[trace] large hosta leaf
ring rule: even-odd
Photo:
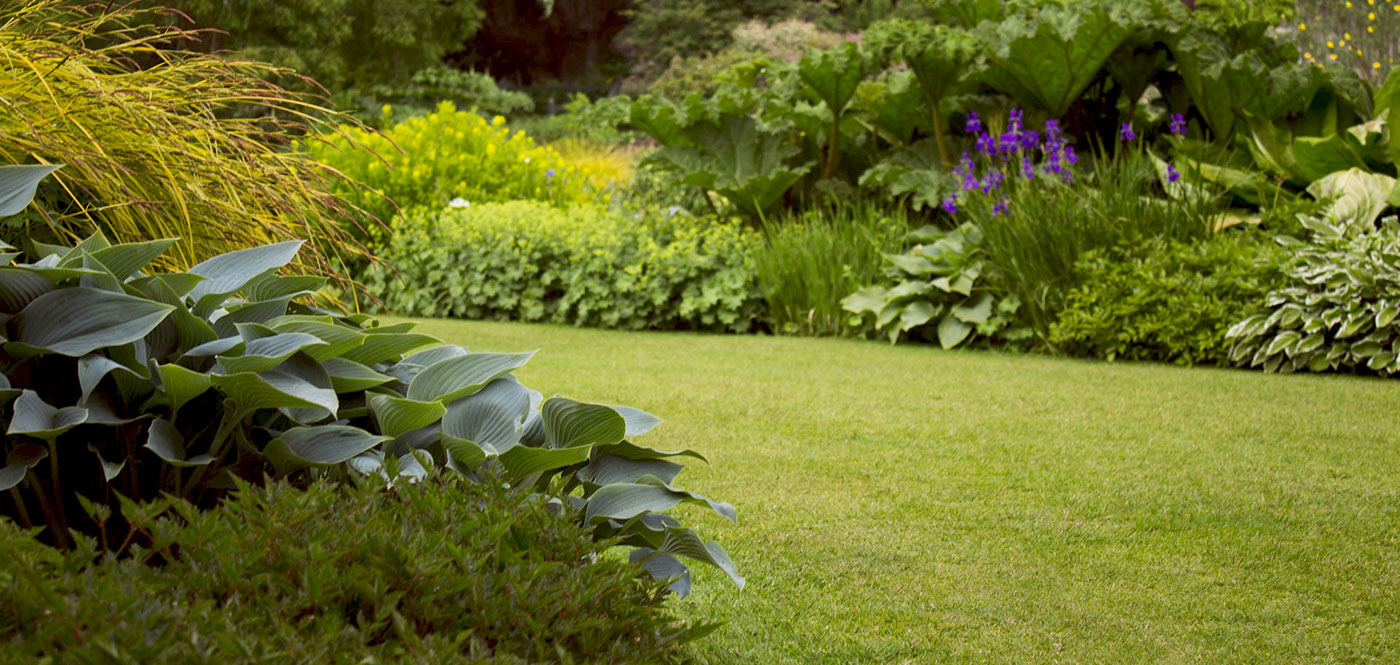
[[[670,484],[684,467],[679,464],[662,460],[634,460],[612,455],[603,454],[596,457],[578,473],[578,478],[585,482],[601,486],[616,483],[634,483],[646,476],[650,475]]]
[[[203,454],[187,458],[184,439],[180,432],[167,420],[163,418],[156,418],[150,425],[146,442],[143,446],[152,452],[163,461],[173,466],[182,467],[204,466],[216,461],[211,455]]]
[[[498,453],[511,449],[520,442],[524,419],[530,408],[530,393],[512,377],[506,376],[494,381],[478,393],[450,403],[442,420],[444,434],[473,443]]]
[[[75,357],[86,355],[98,349],[123,345],[143,338],[173,311],[174,307],[127,295],[86,287],[78,287],[45,293],[28,304],[14,319],[14,341],[39,350]]]
[[[27,207],[34,197],[38,183],[45,176],[60,168],[63,165],[2,165],[0,169],[0,218],[20,213]]]
[[[526,364],[535,351],[517,354],[495,353],[472,353],[436,362],[414,377],[408,387],[407,396],[411,399],[422,401],[438,400],[448,402],[476,393],[494,380]]]
[[[339,402],[328,375],[309,357],[295,355],[278,368],[262,373],[240,373],[223,376],[211,376],[212,383],[234,401],[238,409],[248,412],[272,408],[299,409],[320,409],[332,414],[338,410]]]
[[[322,347],[328,345],[321,338],[307,333],[291,332],[281,333],[247,342],[241,355],[233,356],[220,356],[217,361],[226,373],[251,372],[265,371],[277,366],[299,351],[307,351],[309,355],[314,347]]]
[[[40,296],[57,288],[52,281],[33,271],[15,268],[0,268],[0,313],[14,314],[20,311]]]
[[[296,466],[327,466],[342,463],[354,458],[388,440],[386,436],[373,435],[357,427],[334,425],[312,427],[300,427],[289,430],[269,443],[263,453],[280,469]]]
[[[534,475],[568,467],[587,461],[592,448],[589,444],[574,447],[553,449],[547,448],[534,448],[526,446],[515,446],[500,454],[499,460],[506,473],[508,479],[515,481]]]
[[[0,491],[8,490],[18,485],[24,478],[28,471],[48,456],[48,451],[44,446],[28,442],[19,444],[6,455],[5,464],[0,470]]]
[[[643,478],[639,483],[614,483],[600,488],[589,498],[584,517],[588,523],[595,523],[601,520],[627,520],[646,512],[663,512],[683,502],[709,506],[719,514],[732,521],[737,521],[736,513],[732,505],[722,502],[715,502],[697,494],[676,489],[654,478]]]
[[[1331,200],[1332,204],[1328,210],[1329,217],[1335,221],[1349,220],[1355,225],[1370,226],[1389,205],[1387,199],[1397,183],[1395,178],[1382,174],[1372,173],[1355,168],[1331,174],[1311,184],[1308,188],[1308,193],[1319,200]]]
[[[117,244],[91,252],[91,257],[97,260],[110,271],[117,280],[125,280],[157,258],[176,242],[173,238],[143,242]]]
[[[661,546],[638,558],[632,559],[645,561],[655,557],[684,557],[708,563],[722,570],[741,590],[745,584],[745,579],[738,573],[737,568],[722,547],[715,541],[705,542],[691,529],[680,527],[668,527]],[[648,567],[649,573],[653,569]]]
[[[382,394],[369,395],[369,406],[382,432],[387,436],[396,438],[408,432],[429,426],[441,420],[447,410],[441,402],[435,401],[424,402]]]
[[[556,396],[545,401],[542,406],[541,414],[546,446],[552,448],[560,448],[580,446],[605,446],[620,443],[626,435],[627,424],[625,418],[611,407],[599,404],[588,404]]]
[[[51,441],[70,429],[87,422],[89,415],[88,409],[75,406],[56,408],[46,402],[33,390],[25,389],[14,403],[13,407],[14,411],[7,430],[6,435],[26,435]]]
[[[327,358],[321,362],[331,379],[333,388],[339,393],[357,392],[394,382],[395,378],[376,371],[365,365],[341,358]]]
[[[235,251],[213,257],[191,268],[188,273],[207,277],[188,294],[198,302],[209,296],[221,296],[236,292],[253,279],[265,273],[285,266],[294,258],[301,245],[301,241],[287,241]]]

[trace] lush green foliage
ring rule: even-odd
[[[655,663],[679,654],[678,645],[706,631],[680,623],[656,601],[660,583],[639,581],[635,567],[608,555],[572,515],[558,515],[543,499],[501,489],[501,482],[471,483],[444,476],[391,487],[373,480],[340,486],[320,481],[303,491],[283,482],[260,489],[243,485],[215,510],[201,512],[192,504],[166,497],[147,505],[123,504],[132,522],[104,530],[104,540],[140,542],[126,559],[102,554],[99,543],[89,539],[67,554],[47,547],[0,518],[0,556],[7,562],[0,579],[0,638],[9,658],[57,662],[172,663],[243,662],[265,658],[306,665],[333,662],[506,663],[598,662]]]
[[[383,255],[389,267],[373,269],[364,279],[371,291],[380,295],[391,312],[408,315],[514,319],[636,329],[691,329],[746,331],[752,328],[760,310],[751,255],[756,238],[740,226],[697,219],[671,208],[630,214],[587,205],[561,209],[537,202],[520,201],[452,209],[415,209],[397,224]]]
[[[677,58],[701,56],[718,52],[730,45],[734,28],[748,19],[781,17],[791,12],[797,3],[792,0],[656,0],[639,4],[630,13],[631,22],[622,34],[628,44],[639,51],[637,60],[665,65]]]
[[[1018,341],[1029,337],[1029,329],[1013,326],[1020,303],[1015,293],[1001,298],[989,289],[985,279],[986,261],[981,230],[971,222],[947,232],[928,225],[909,234],[914,246],[905,253],[887,255],[890,263],[889,277],[898,282],[892,287],[870,286],[849,295],[841,302],[845,309],[863,318],[866,313],[873,314],[876,328],[887,333],[892,343],[910,330],[926,339],[936,339],[943,348],[953,348],[970,339]]]
[[[886,253],[898,252],[902,248],[909,221],[902,208],[895,206],[841,204],[771,221],[764,226],[764,242],[754,250],[754,263],[759,286],[766,304],[766,323],[776,332],[816,335],[864,334],[869,326],[849,324],[849,316],[841,307],[841,300],[857,288],[880,281],[884,273]]]
[[[352,87],[366,89],[379,84],[404,84],[410,74],[439,64],[442,57],[457,48],[477,31],[483,18],[479,0],[450,0],[438,3],[409,0],[162,0],[161,4],[177,8],[194,20],[197,26],[222,30],[222,34],[205,36],[208,49],[239,49],[248,57],[293,69],[334,90]]]
[[[349,90],[341,91],[334,96],[341,106],[358,106],[359,115],[367,122],[382,125],[391,125],[406,118],[431,113],[442,101],[448,101],[460,108],[469,108],[488,115],[509,115],[533,109],[534,103],[528,94],[501,89],[489,75],[472,71],[463,71],[440,65],[414,72],[407,83],[400,85],[375,85],[367,91]],[[385,104],[391,105],[392,114],[382,113]]]
[[[1287,270],[1287,285],[1268,294],[1267,311],[1250,316],[1231,327],[1226,336],[1234,343],[1230,359],[1242,365],[1261,366],[1267,371],[1369,371],[1387,375],[1400,370],[1400,243],[1400,224],[1390,217],[1378,229],[1366,224],[1333,224],[1313,218],[1304,223],[1313,232],[1309,241],[1289,243],[1294,260]]]
[[[619,125],[626,121],[632,100],[625,95],[608,96],[595,101],[580,93],[564,104],[564,111],[555,115],[518,117],[511,120],[511,126],[542,142],[549,143],[565,138],[578,139],[606,145],[620,145],[630,143],[639,137],[638,132],[619,129]]]
[[[161,262],[184,268],[224,251],[290,238],[309,241],[302,263],[322,274],[331,274],[336,258],[363,252],[339,228],[350,212],[329,194],[344,183],[304,156],[288,149],[289,138],[311,126],[325,128],[307,114],[328,112],[261,80],[280,73],[266,64],[180,51],[178,33],[151,25],[155,13],[123,2],[111,8],[54,0],[6,4],[0,11],[0,163],[62,163],[68,165],[40,188],[36,205],[27,216],[5,220],[0,237],[16,244],[28,239],[72,241],[98,229],[124,242],[178,237]],[[219,117],[235,103],[273,114],[258,122]]]
[[[564,161],[557,152],[547,146],[539,146],[521,131],[512,131],[500,115],[489,121],[476,113],[459,109],[446,101],[431,115],[411,118],[380,133],[345,127],[339,135],[326,135],[306,147],[313,158],[365,185],[370,189],[344,189],[340,192],[377,217],[380,223],[366,222],[365,234],[381,241],[383,227],[399,207],[427,206],[440,207],[457,199],[473,204],[520,199],[534,199],[564,205],[607,198],[606,190],[619,183],[594,181],[596,176]]]
[[[499,473],[513,483],[552,491],[583,511],[584,524],[599,538],[617,538],[657,578],[681,577],[672,588],[688,590],[688,572],[675,556],[697,558],[725,568],[742,585],[725,552],[662,512],[682,502],[706,505],[733,521],[734,508],[669,486],[683,467],[667,458],[701,455],[689,450],[667,452],[638,447],[625,440],[651,430],[660,420],[631,408],[580,403],[557,396],[548,399],[520,385],[510,373],[526,363],[534,353],[474,353],[410,331],[412,324],[364,330],[365,316],[339,317],[293,302],[323,285],[324,278],[276,275],[294,256],[301,243],[287,242],[215,256],[183,273],[143,273],[174,240],[113,245],[97,234],[72,248],[35,243],[41,260],[0,269],[6,345],[0,355],[0,403],[9,407],[0,490],[11,490],[5,513],[26,526],[41,521],[54,545],[73,546],[70,528],[93,530],[78,507],[94,501],[110,516],[120,500],[149,498],[163,493],[215,502],[235,478],[298,477],[355,472],[411,481],[437,465],[462,474]],[[21,205],[46,168],[10,167],[0,171],[0,213]]]
[[[1075,288],[1066,296],[1066,306],[1051,328],[1049,342],[1065,354],[1106,359],[1155,360],[1185,364],[1229,364],[1229,344],[1225,338],[1226,329],[1246,315],[1263,308],[1266,295],[1284,281],[1281,266],[1286,254],[1275,244],[1262,240],[1258,231],[1232,229],[1204,241],[1184,242],[1154,238],[1132,246],[1095,249],[1081,256],[1075,267]]]

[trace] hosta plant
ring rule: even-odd
[[[1230,360],[1241,365],[1261,366],[1267,371],[1368,371],[1389,376],[1400,369],[1400,224],[1394,217],[1384,219],[1379,229],[1364,225],[1337,225],[1311,217],[1303,222],[1313,235],[1309,242],[1292,242],[1295,260],[1288,270],[1289,285],[1270,293],[1266,304],[1269,310],[1245,318],[1227,330],[1227,339],[1233,342]]]
[[[698,503],[734,520],[734,507],[673,487],[684,457],[704,459],[693,451],[657,451],[629,443],[660,421],[636,409],[549,398],[523,386],[512,376],[534,353],[475,353],[411,331],[412,324],[366,328],[367,316],[338,316],[298,302],[323,284],[322,278],[277,275],[301,247],[294,241],[236,251],[209,259],[185,273],[143,273],[174,240],[112,245],[98,234],[71,248],[36,244],[37,261],[0,267],[0,317],[4,324],[0,363],[0,423],[6,430],[0,488],[9,495],[0,512],[26,525],[44,525],[53,544],[71,545],[70,529],[94,530],[80,504],[90,501],[120,512],[119,498],[145,500],[166,493],[211,506],[239,477],[257,482],[266,476],[300,479],[353,473],[385,475],[395,482],[411,482],[435,466],[474,478],[497,478],[552,494],[576,507],[595,535],[635,548],[632,557],[658,578],[676,577],[675,590],[686,591],[689,577],[676,556],[712,562],[743,583],[723,550],[663,512],[680,503]]]
[[[1029,337],[1029,329],[1013,326],[1020,301],[1014,296],[997,298],[982,279],[985,268],[985,255],[981,248],[982,234],[977,226],[966,223],[950,232],[931,226],[926,226],[911,233],[909,238],[916,243],[907,253],[886,255],[891,264],[889,274],[899,282],[893,287],[869,286],[843,299],[842,307],[860,317],[873,313],[876,327],[888,334],[891,342],[897,341],[900,335],[918,329],[922,335],[926,326],[943,348],[952,348],[973,337],[1017,340]]]

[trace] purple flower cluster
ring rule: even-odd
[[[964,128],[967,133],[974,136],[974,155],[965,151],[951,172],[959,181],[961,191],[989,195],[998,190],[1002,192],[993,208],[993,215],[1009,214],[1010,198],[1005,193],[1009,176],[1019,175],[1022,180],[1034,180],[1038,165],[1044,173],[1057,175],[1066,183],[1073,183],[1073,175],[1069,167],[1077,162],[1077,155],[1066,139],[1058,121],[1048,119],[1042,131],[1024,129],[1024,111],[1011,109],[1005,132],[994,134],[988,130],[975,112],[968,112]],[[945,197],[939,208],[950,214],[957,214],[958,195]],[[980,173],[978,163],[985,167]]]
[[[1183,135],[1186,130],[1186,122],[1182,114],[1172,114],[1170,118],[1169,130],[1172,135]]]

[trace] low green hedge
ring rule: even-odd
[[[1225,332],[1238,320],[1264,307],[1267,293],[1283,284],[1283,250],[1258,232],[1229,230],[1200,242],[1171,241],[1158,238],[1128,247],[1091,251],[1080,258],[1075,265],[1076,286],[1068,295],[1066,307],[1051,328],[1050,342],[1071,355],[1116,359],[1171,361],[1178,364],[1229,364],[1230,345]]]
[[[629,214],[583,204],[562,210],[541,202],[517,201],[456,208],[411,210],[397,221],[388,245],[378,251],[389,267],[373,267],[362,280],[390,311],[400,315],[539,321],[629,329],[690,329],[743,332],[754,328],[762,310],[750,248],[759,240],[756,233],[731,223],[703,220],[665,210]]]
[[[316,483],[304,491],[280,482],[261,488],[242,486],[218,509],[202,512],[179,500],[123,505],[136,526],[130,556],[100,555],[99,543],[84,537],[72,552],[50,548],[3,518],[0,524],[0,646],[9,662],[155,663],[509,663],[572,662],[649,663],[673,661],[685,655],[681,645],[710,629],[682,623],[658,600],[662,586],[619,557],[600,556],[605,546],[556,506],[496,483],[473,483],[443,475],[391,487],[376,479],[352,484]],[[113,528],[107,538],[124,538],[126,530]]]

